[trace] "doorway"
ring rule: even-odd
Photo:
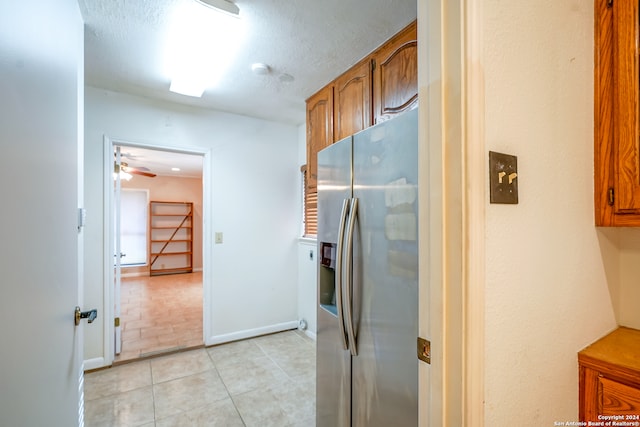
[[[105,158],[109,163],[108,170],[114,172],[109,191],[105,192],[111,220],[109,227],[109,254],[113,254],[109,269],[108,292],[113,322],[109,322],[107,359],[115,364],[142,358],[204,346],[205,284],[208,276],[205,266],[205,224],[203,220],[208,204],[203,177],[208,163],[208,151],[185,151],[175,147],[160,147],[120,141],[111,141],[105,138]],[[158,237],[152,234],[150,208],[153,201],[186,203],[190,206],[189,221],[181,227],[181,231],[188,230],[187,236],[180,236],[180,250],[172,246],[158,249],[167,243],[157,243]],[[164,270],[159,274],[151,267],[175,258],[172,252],[180,252],[183,259],[188,255],[189,265],[178,272]],[[136,194],[133,203],[123,203],[122,194]],[[164,213],[162,219],[172,219]],[[160,239],[170,240],[168,236]],[[167,228],[175,226],[167,224]]]

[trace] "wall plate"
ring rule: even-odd
[[[489,151],[489,158],[490,194],[490,203],[507,204],[518,204],[518,185],[517,160],[516,156]]]

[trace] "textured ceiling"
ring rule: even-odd
[[[162,73],[164,48],[172,10],[180,3],[194,0],[79,0],[85,23],[85,78],[88,85],[101,88],[297,125],[305,121],[305,99],[352,65],[416,18],[416,0],[234,0],[240,10],[240,16],[247,31],[243,44],[219,85],[206,91],[202,98],[193,98],[169,92],[170,80]],[[273,70],[266,76],[254,75],[251,71],[251,63],[266,62]],[[280,81],[283,74],[294,76],[293,82]]]

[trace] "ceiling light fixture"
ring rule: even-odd
[[[178,4],[172,14],[165,52],[165,72],[171,82],[170,91],[189,96],[201,97],[206,89],[215,86],[223,75],[226,67],[231,63],[241,44],[243,36],[242,22],[239,18],[237,5],[224,0],[196,0]]]
[[[115,172],[113,174],[113,179],[117,181],[118,175],[122,181],[124,178],[124,180],[129,181],[131,180],[133,176],[127,172],[126,172],[122,170],[121,169],[119,173]]]
[[[234,15],[239,15],[239,10],[238,6],[231,2],[226,0],[195,0],[196,2],[208,7],[216,9]]]

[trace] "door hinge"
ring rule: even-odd
[[[608,188],[608,205],[613,207],[615,199],[614,194],[614,189],[615,188],[612,187]]]
[[[607,7],[609,8],[613,7],[613,0],[607,0]]]
[[[431,364],[431,352],[430,341],[420,337],[417,337],[417,353],[418,359],[426,363]]]
[[[115,317],[114,320],[114,325],[115,327],[119,327],[120,325],[120,319],[119,317]]]

